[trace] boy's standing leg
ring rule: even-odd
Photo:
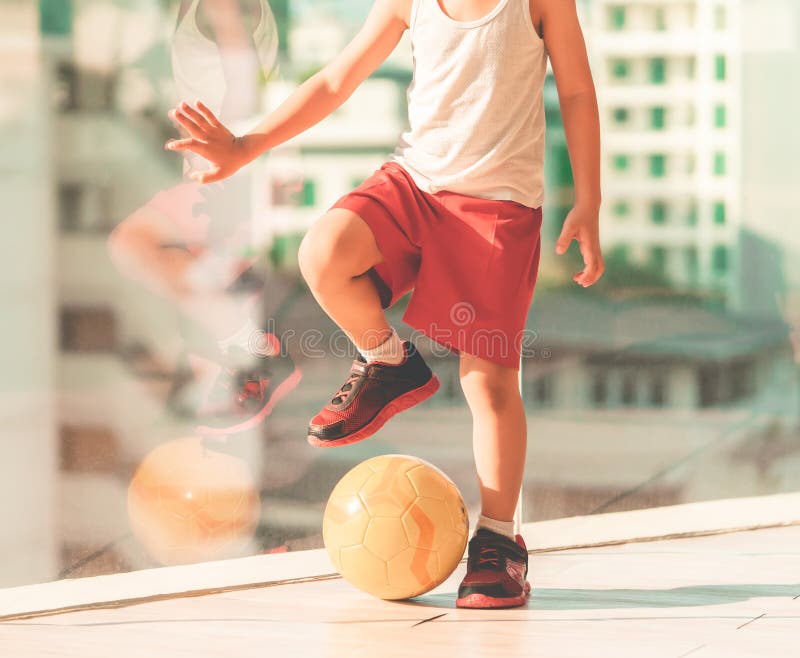
[[[518,384],[518,373],[515,369],[463,353],[460,357],[460,380],[473,420],[473,450],[481,498],[481,513],[469,547],[468,573],[459,587],[457,607],[505,607],[525,604],[530,588],[526,579],[528,562],[527,550],[521,536],[515,535],[513,518],[523,479],[527,441],[526,418]]]

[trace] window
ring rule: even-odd
[[[609,23],[611,28],[619,30],[624,28],[626,20],[626,9],[624,6],[617,5],[609,7]]]
[[[651,376],[649,390],[649,400],[651,405],[660,407],[665,405],[666,399],[666,384],[665,377],[659,373],[655,373]]]
[[[724,225],[726,222],[726,207],[724,202],[715,202],[713,209],[713,213],[714,223],[718,225]]]
[[[61,0],[39,0],[39,12],[40,30],[43,36],[67,36],[71,34],[72,28],[72,3]]]
[[[594,406],[601,407],[606,405],[608,397],[608,387],[606,374],[601,371],[597,371],[592,375],[591,398]]]
[[[715,105],[714,114],[714,121],[715,127],[720,128],[725,127],[727,122],[726,111],[726,106],[721,104]]]
[[[117,343],[115,315],[113,309],[105,307],[78,307],[76,308],[62,308],[60,316],[60,341],[61,349],[66,352],[107,352],[112,351],[116,348]]]
[[[721,398],[722,381],[721,380],[721,370],[719,366],[715,364],[700,367],[697,372],[697,387],[699,394],[699,398],[698,402],[700,407],[709,407],[719,403]]]
[[[622,374],[621,389],[621,401],[623,405],[633,405],[636,401],[636,382],[635,375],[632,371],[627,371]]]
[[[614,108],[613,114],[614,122],[618,124],[622,124],[627,122],[629,118],[629,110],[626,108]]]
[[[63,182],[59,184],[58,197],[59,223],[60,227],[63,232],[74,232],[80,230],[83,212],[85,193],[85,184],[74,182]]]
[[[667,212],[667,208],[665,203],[660,201],[656,201],[651,204],[650,209],[651,219],[654,224],[664,224],[666,221]]]
[[[660,178],[665,176],[666,170],[666,155],[661,154],[650,155],[650,173],[653,178]]]
[[[692,285],[696,284],[698,280],[699,264],[698,250],[696,246],[693,245],[685,248],[684,255],[688,282]]]
[[[722,176],[726,174],[726,158],[725,154],[721,152],[717,152],[714,156],[714,174],[717,176]]]
[[[315,181],[306,178],[303,183],[301,198],[301,206],[311,206],[315,205]]]
[[[624,171],[628,169],[630,165],[630,160],[628,155],[618,154],[613,157],[613,165],[616,170],[620,171]]]
[[[552,406],[554,399],[554,393],[553,376],[548,374],[539,377],[528,384],[529,393],[527,397],[541,406]]]
[[[628,202],[624,201],[617,201],[613,206],[613,213],[616,217],[621,218],[627,218],[630,213],[630,207]]]
[[[651,127],[656,130],[662,130],[665,126],[665,111],[666,111],[664,107],[655,107],[651,109]]]
[[[613,77],[620,79],[628,77],[629,73],[629,64],[627,60],[618,59],[613,61],[612,66],[612,73]]]
[[[714,10],[714,18],[715,28],[718,30],[724,30],[726,27],[727,18],[726,11],[726,7],[719,5],[717,5]]]
[[[715,76],[716,80],[720,81],[724,81],[726,78],[726,57],[723,55],[717,55],[715,58]]]
[[[727,273],[728,269],[728,250],[726,246],[722,245],[716,245],[712,251],[712,267],[715,274],[721,275]]]
[[[654,58],[650,60],[650,81],[654,84],[663,84],[666,79],[666,60],[663,58]]]
[[[656,7],[654,13],[654,26],[656,31],[665,31],[667,28],[665,11],[664,7]]]
[[[692,200],[687,209],[686,219],[689,226],[696,226],[698,219],[698,209],[696,201]]]
[[[666,270],[666,248],[662,246],[655,246],[650,248],[650,267],[659,274],[664,274]]]

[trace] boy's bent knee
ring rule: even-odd
[[[362,274],[375,264],[380,261],[380,253],[370,230],[364,221],[353,212],[342,209],[332,209],[311,226],[301,242],[298,253],[298,262],[301,273],[312,289],[324,285],[326,281],[339,278],[350,278]]]

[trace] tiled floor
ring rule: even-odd
[[[338,579],[251,589],[202,597],[180,598],[115,609],[86,611],[0,624],[0,655],[21,658],[44,656],[104,657],[199,656],[271,657],[276,656],[333,656],[374,658],[378,656],[540,656],[548,658],[575,657],[758,657],[798,655],[800,642],[800,526],[781,528],[531,555],[532,596],[526,608],[491,611],[460,610],[454,607],[455,593],[464,564],[439,588],[410,602],[387,602],[371,598]]]

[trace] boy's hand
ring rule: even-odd
[[[169,150],[187,150],[197,153],[211,163],[211,168],[203,172],[195,172],[190,175],[192,179],[201,183],[209,183],[221,180],[233,174],[250,160],[245,151],[243,140],[234,136],[203,103],[197,100],[195,109],[183,101],[178,107],[169,111],[168,115],[185,129],[190,134],[188,138],[167,141],[165,148]]]
[[[602,275],[604,268],[599,241],[599,226],[597,210],[592,210],[575,206],[566,217],[561,233],[556,243],[556,253],[562,256],[567,250],[574,238],[578,241],[580,250],[585,266],[583,270],[573,275],[573,280],[584,287],[594,284]]]

